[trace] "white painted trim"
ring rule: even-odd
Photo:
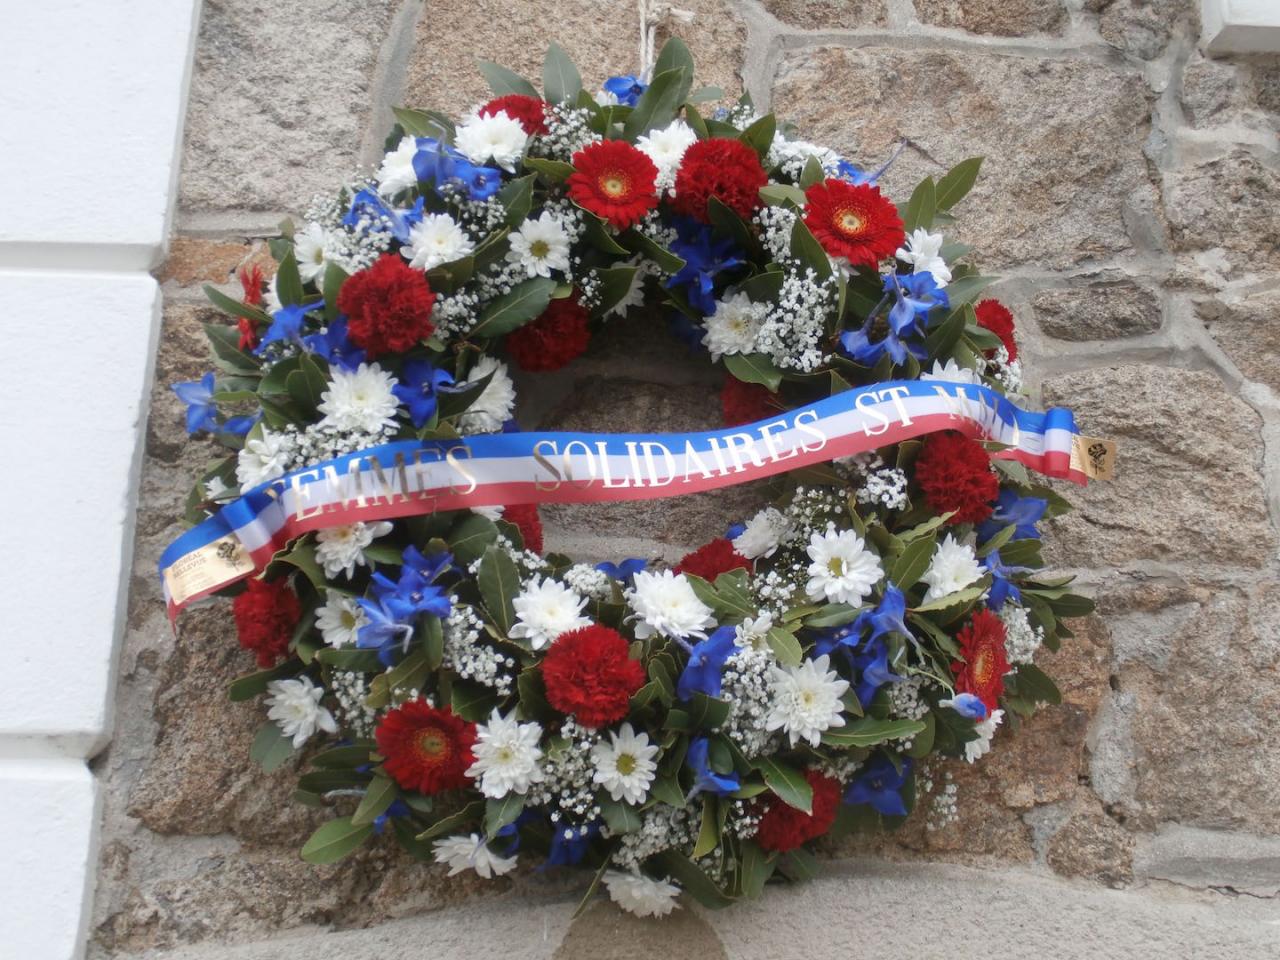
[[[110,739],[114,664],[124,621],[141,459],[160,312],[159,288],[147,271],[163,259],[172,220],[186,103],[199,15],[199,0],[46,0],[17,7],[5,20],[5,55],[0,58],[0,299],[5,304],[8,365],[0,383],[0,435],[10,469],[0,472],[0,552],[11,564],[2,583],[6,667],[0,674],[0,819],[5,831],[0,872],[0,955],[47,960],[75,960],[83,955],[98,864],[100,789],[87,763]]]
[[[1202,47],[1209,55],[1224,55],[1280,52],[1280,0],[1201,0]]]

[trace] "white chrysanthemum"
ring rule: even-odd
[[[294,679],[275,680],[267,683],[268,718],[276,722],[285,736],[292,738],[293,748],[300,748],[318,729],[333,734],[338,728],[334,718],[328,709],[319,704],[324,692],[323,688],[314,684],[309,677],[301,676]]]
[[[278,291],[278,273],[275,273],[268,282],[264,295],[264,304],[267,313],[273,314],[283,309],[283,305],[280,299]]]
[[[294,451],[294,442],[291,436],[273,432],[263,426],[259,437],[250,437],[237,456],[236,476],[242,494],[260,484],[280,477],[286,472]]]
[[[771,667],[772,708],[764,723],[768,731],[781,730],[787,734],[793,747],[803,739],[816,748],[820,744],[821,734],[830,728],[844,726],[842,697],[851,685],[829,669],[829,657],[824,655],[814,660],[807,660],[797,667]]]
[[[967,742],[964,746],[965,758],[968,763],[973,763],[990,752],[995,731],[1001,724],[1004,711],[998,709],[991,712],[986,719],[976,724],[977,739]]]
[[[737,645],[757,650],[766,650],[771,649],[768,644],[768,633],[774,627],[772,615],[764,612],[754,618],[745,618],[741,624],[735,627],[735,641]]]
[[[294,241],[294,253],[300,278],[304,282],[315,281],[325,268],[325,249],[327,238],[325,230],[319,223],[309,223],[302,231],[295,234]]]
[[[591,759],[594,767],[593,782],[604,787],[613,800],[634,804],[642,803],[655,776],[658,746],[651,744],[645,732],[635,732],[630,723],[625,723],[616,731],[610,731],[610,742],[600,741],[591,749]]]
[[[317,609],[316,627],[320,630],[322,637],[326,644],[336,648],[356,642],[359,630],[368,623],[368,617],[355,598],[330,590],[326,592],[326,602]]]
[[[944,365],[935,359],[931,372],[921,372],[919,377],[920,381],[945,381],[975,384],[980,383],[980,377],[975,371],[969,368],[959,366],[953,358],[949,358]]]
[[[930,586],[924,599],[930,601],[964,589],[982,577],[983,571],[973,548],[968,544],[956,541],[953,535],[949,533],[937,545],[928,569],[921,579]]]
[[[875,553],[867,549],[863,539],[851,530],[838,531],[831,527],[824,533],[813,532],[807,551],[811,563],[808,569],[807,595],[811,600],[858,604],[867,596],[883,574],[879,558]]]
[[[501,505],[485,505],[481,506],[470,507],[471,512],[482,516],[491,521],[497,522],[503,515],[505,507]]]
[[[688,639],[692,637],[706,638],[706,629],[715,625],[713,611],[700,600],[687,579],[668,570],[658,572],[642,571],[635,575],[633,586],[625,595],[639,622],[635,626],[635,636],[641,640],[657,634],[670,638]]]
[[[215,500],[223,496],[229,492],[229,488],[220,476],[214,476],[204,483],[204,489],[206,497],[211,500]]]
[[[459,429],[466,434],[498,432],[513,414],[516,398],[513,381],[509,375],[506,364],[487,355],[479,359],[466,378],[463,384],[479,382],[492,373],[492,378],[481,393],[458,419]]]
[[[665,916],[680,907],[676,901],[681,889],[671,882],[654,880],[635,872],[607,871],[602,879],[612,900],[624,911],[643,917]]]
[[[316,558],[329,578],[335,578],[342,572],[348,580],[354,576],[356,566],[367,566],[367,561],[364,552],[375,539],[391,532],[393,525],[385,520],[372,523],[357,522],[323,529],[316,536]]]
[[[519,265],[529,277],[539,276],[547,279],[553,270],[568,272],[570,268],[570,239],[559,219],[545,210],[537,220],[527,218],[517,231],[508,236],[510,248],[506,258],[508,262]]]
[[[484,838],[472,832],[469,836],[459,835],[451,836],[435,841],[432,848],[435,862],[449,865],[449,877],[473,868],[477,874],[485,879],[504,875],[514,869],[518,861],[517,856],[503,857],[490,851]]]
[[[426,271],[440,265],[462,259],[473,252],[474,244],[458,223],[446,213],[426,214],[422,220],[414,225],[410,232],[408,246],[401,248],[401,253],[409,262],[410,266]]]
[[[489,116],[473,115],[457,128],[454,145],[458,151],[475,164],[495,163],[509,172],[514,172],[514,165],[521,158],[528,140],[528,136],[518,121],[510,117],[505,111],[500,110]]]
[[[377,363],[371,364],[361,363],[355,371],[348,371],[335,367],[330,369],[332,378],[327,389],[322,393],[318,411],[324,415],[324,422],[341,430],[356,430],[372,433],[387,427],[394,427],[398,402],[391,389],[397,382],[389,372],[383,371]]]
[[[683,120],[676,119],[663,128],[638,137],[636,143],[637,148],[651,159],[658,171],[656,186],[659,193],[669,189],[674,185],[675,177],[685,152],[697,139],[697,133]]]
[[[829,176],[835,175],[839,169],[840,158],[838,154],[829,148],[801,140],[787,140],[781,132],[775,134],[766,158],[766,167],[781,167],[786,175],[798,180],[810,158],[817,159],[824,172]]]
[[[495,707],[487,724],[479,724],[476,729],[476,742],[471,750],[476,761],[466,770],[467,775],[479,781],[478,788],[485,797],[499,799],[511,793],[524,794],[532,783],[541,782],[543,776],[539,763],[543,753],[538,745],[542,732],[541,725],[535,722],[521,724],[516,721],[514,711],[504,718]]]
[[[925,228],[916,228],[907,238],[905,247],[897,249],[896,254],[898,259],[913,266],[913,274],[931,273],[938,287],[945,287],[952,279],[950,268],[941,256],[940,251],[944,241],[941,233],[929,233]]]
[[[539,650],[565,632],[589,625],[591,621],[580,614],[588,601],[556,579],[536,576],[524,585],[522,593],[514,598],[513,605],[518,621],[510,630],[511,638],[527,638],[534,650]]]
[[[738,293],[717,302],[713,313],[704,319],[706,334],[704,342],[714,361],[726,354],[750,353],[756,349],[756,337],[764,323],[769,310],[769,304],[754,303],[745,293]]]
[[[417,184],[418,178],[413,166],[413,160],[417,153],[416,137],[404,136],[394,150],[385,155],[375,177],[379,181],[378,192],[385,197],[391,197]]]
[[[745,524],[743,532],[733,540],[734,550],[740,555],[750,559],[772,556],[782,544],[788,541],[794,533],[792,521],[783,513],[774,507],[767,507],[756,514]]]

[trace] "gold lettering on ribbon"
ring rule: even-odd
[[[543,439],[533,445],[533,456],[536,463],[553,476],[553,482],[540,479],[535,480],[535,489],[541,491],[552,491],[557,489],[563,481],[560,471],[549,458],[557,455],[557,449],[555,441]]]

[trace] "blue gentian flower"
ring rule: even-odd
[[[580,863],[587,851],[590,842],[599,832],[599,824],[594,822],[582,827],[561,822],[552,823],[551,845],[547,861],[538,869],[544,869],[555,866],[571,866]]]
[[[367,623],[357,632],[356,647],[363,649],[376,649],[380,662],[389,667],[395,665],[397,648],[402,652],[406,650],[413,633],[413,626],[402,618],[402,610],[389,604],[386,596],[375,595],[373,599],[357,597],[357,603],[367,617]],[[393,590],[395,584],[385,581]],[[375,581],[383,575],[374,574]]]
[[[998,549],[981,558],[980,562],[985,569],[993,575],[993,581],[988,595],[987,608],[999,610],[1008,599],[1020,605],[1022,598],[1019,588],[1011,579],[1012,575],[1028,571],[1032,568],[1006,565],[1002,562]]]
[[[646,561],[638,558],[624,559],[619,565],[611,562],[602,562],[597,564],[595,568],[613,579],[626,584],[632,584],[637,573],[643,571],[646,567]]]
[[[194,434],[203,430],[212,431],[216,430],[216,407],[212,398],[215,387],[214,372],[208,372],[198,381],[177,383],[172,385],[172,390],[182,402],[187,405],[186,418],[186,427],[189,434]]]
[[[722,674],[725,662],[736,650],[735,629],[727,626],[718,628],[706,639],[694,645],[687,664],[678,681],[677,696],[682,700],[689,700],[696,691],[712,697],[718,697],[721,691]]]
[[[685,265],[663,284],[669,289],[683,288],[689,303],[708,316],[715,311],[714,279],[717,274],[741,265],[743,261],[743,254],[730,239],[717,239],[711,227],[686,218],[676,219],[678,235],[671,245],[672,252],[685,261]]]
[[[323,333],[317,333],[303,338],[303,343],[306,349],[322,358],[331,365],[347,371],[354,371],[366,358],[366,352],[358,347],[349,339],[347,317],[339,317],[329,324]]]
[[[866,184],[875,185],[879,178],[883,176],[905,148],[907,142],[904,140],[899,142],[896,148],[883,165],[874,171],[868,173],[846,160],[841,159],[837,166],[837,176],[856,186]]]
[[[376,817],[373,824],[375,833],[381,834],[392,818],[410,816],[411,810],[408,805],[400,798],[396,798],[384,812]]]
[[[985,720],[988,714],[988,709],[981,699],[970,693],[960,693],[950,700],[939,700],[939,706],[949,707],[962,716],[977,722]]]
[[[722,796],[740,789],[740,779],[738,773],[721,774],[714,771],[709,764],[709,740],[705,737],[698,737],[691,740],[685,758],[685,764],[694,772],[695,781],[687,799],[691,798],[699,793],[706,792]]]
[[[851,660],[859,678],[854,689],[860,703],[864,708],[868,707],[878,690],[887,683],[902,681],[904,678],[893,673],[889,666],[888,655],[888,647],[882,639],[871,639]]]
[[[372,225],[365,224],[369,232],[388,233],[401,243],[408,243],[412,227],[423,219],[424,199],[420,196],[412,208],[403,210],[388,206],[377,193],[368,189],[362,189],[355,194],[348,212],[342,220],[344,226],[354,229],[360,227],[362,221],[370,221]]]
[[[226,420],[222,427],[223,432],[241,436],[246,435],[262,418],[264,412],[260,409],[252,415],[243,415],[230,418]]]
[[[421,182],[430,182],[437,193],[441,194],[449,189],[463,189],[472,201],[482,201],[494,195],[502,185],[502,172],[495,168],[478,166],[470,162],[455,149],[433,138],[422,137],[416,140],[418,150],[412,162],[415,174]]]
[[[323,299],[304,304],[294,304],[283,307],[274,313],[272,322],[259,344],[253,351],[255,355],[261,355],[268,345],[275,342],[286,342],[301,343],[301,333],[306,313],[324,309],[325,305]]]
[[[725,533],[725,538],[731,540],[735,540],[745,532],[746,526],[744,523],[737,523],[730,526]]]
[[[977,531],[979,538],[984,541],[994,536],[1010,524],[1015,524],[1014,539],[1041,539],[1036,525],[1043,517],[1047,509],[1048,503],[1047,499],[1032,497],[1022,497],[1012,488],[1003,488],[1000,493],[995,507],[989,519],[980,524]]]
[[[874,310],[860,329],[843,333],[840,338],[842,349],[857,362],[866,366],[873,366],[886,352],[897,366],[905,363],[908,352],[923,362],[927,357],[926,349],[919,339],[925,334],[921,323],[934,308],[948,308],[949,300],[945,291],[939,288],[932,274],[926,272],[907,276],[889,275],[884,280],[885,293],[894,301],[888,316],[888,331],[883,339],[873,344],[870,340],[870,330],[875,314]]]
[[[393,394],[407,407],[414,426],[420,429],[435,413],[438,405],[437,396],[440,389],[453,384],[454,379],[447,371],[437,368],[425,359],[415,358],[404,363],[399,381],[392,389]]]
[[[449,182],[465,190],[471,201],[484,201],[495,195],[502,186],[502,172],[496,168],[475,165],[465,159],[454,159],[450,169]]]
[[[853,805],[869,805],[884,816],[905,816],[907,812],[901,792],[910,773],[912,764],[910,758],[901,758],[902,767],[900,772],[888,758],[880,756],[869,764],[858,778],[850,785],[844,797],[844,802]]]
[[[873,610],[861,612],[853,623],[854,630],[871,629],[870,641],[876,641],[892,633],[898,633],[910,639],[913,635],[905,623],[905,597],[902,591],[892,582],[887,581],[886,591],[881,601]]]
[[[411,545],[403,551],[401,574],[395,582],[379,571],[371,577],[374,598],[358,598],[357,602],[370,621],[357,633],[357,646],[366,649],[377,649],[380,661],[389,666],[394,665],[397,646],[403,654],[413,634],[413,621],[423,613],[442,618],[449,616],[452,606],[447,590],[432,583],[438,576],[452,565],[452,556],[446,552],[427,557]]]
[[[603,89],[617,98],[619,104],[634,107],[643,93],[647,90],[648,85],[635,75],[620,75],[611,77],[604,82]]]

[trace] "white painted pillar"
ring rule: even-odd
[[[159,291],[148,271],[163,258],[170,223],[199,0],[3,0],[0,9],[0,338],[5,355],[0,380],[0,555],[3,559],[0,698],[0,954],[32,960],[71,960],[83,954],[97,862],[99,790],[87,762],[109,742],[113,663],[123,623],[139,469],[159,317]]]
[[[1206,53],[1213,56],[1280,52],[1280,0],[1201,0],[1202,45]]]

